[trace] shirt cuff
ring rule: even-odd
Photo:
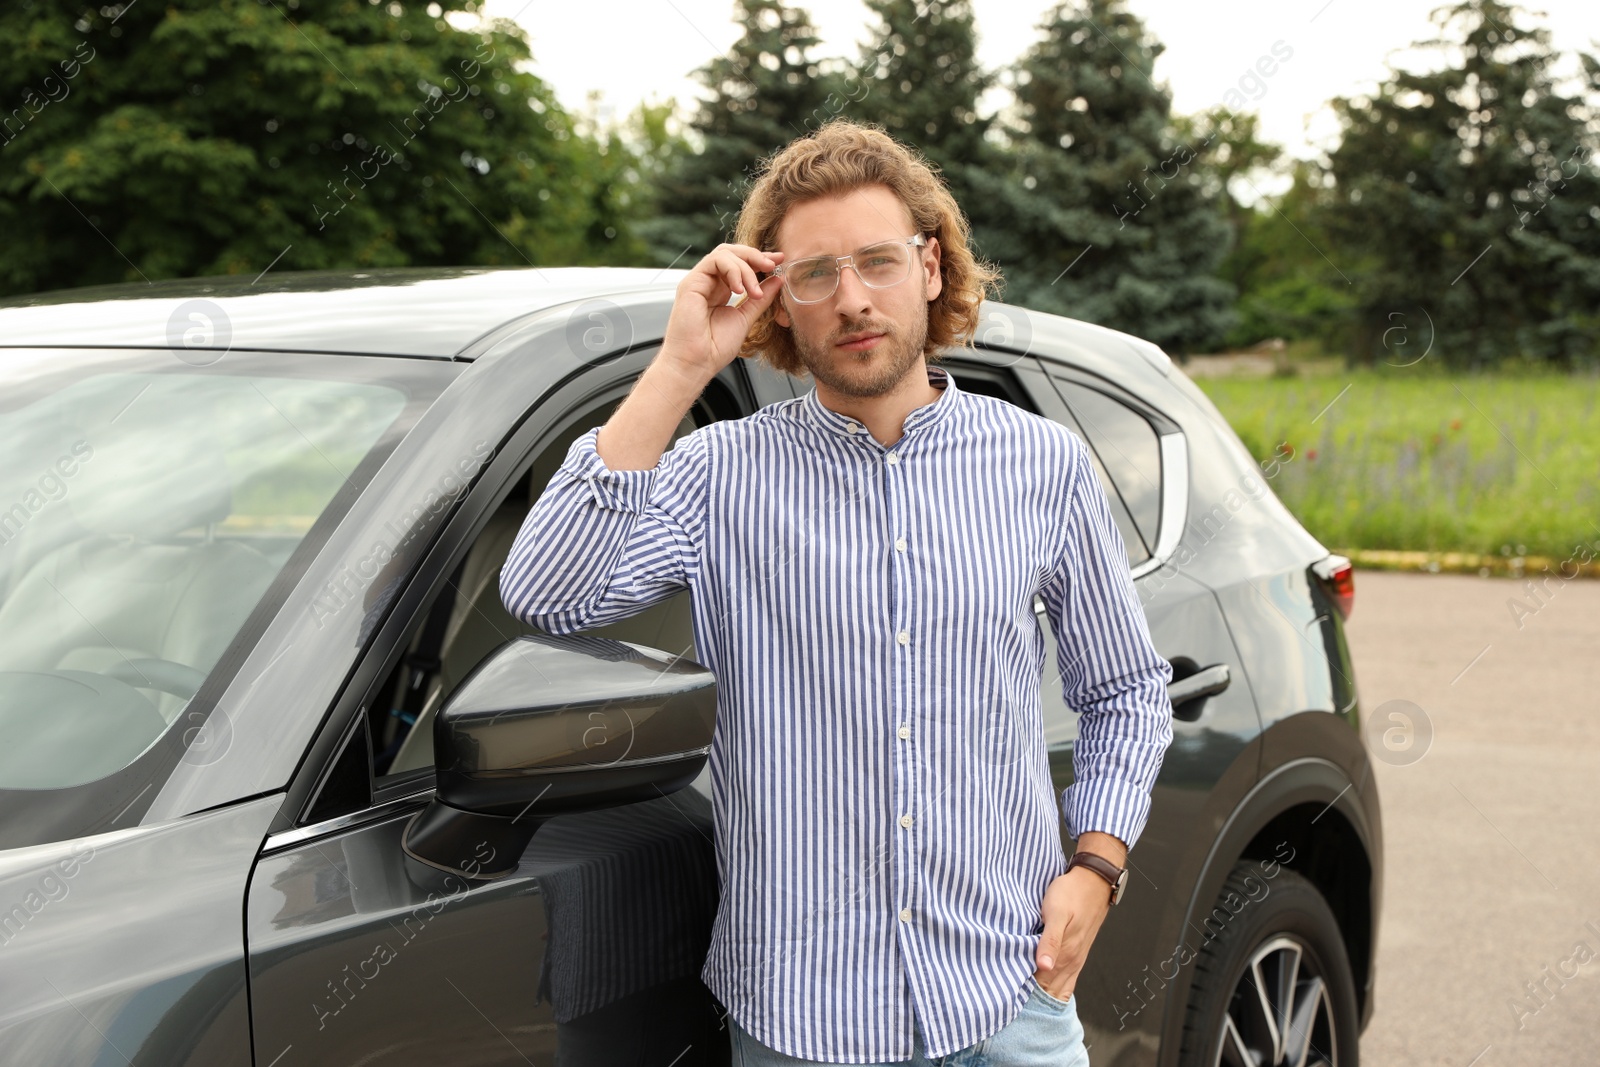
[[[588,486],[591,496],[598,505],[613,510],[637,514],[645,512],[654,484],[657,469],[631,470],[611,470],[595,449],[600,426],[587,431],[574,440],[560,468]]]
[[[1147,821],[1151,805],[1150,792],[1138,784],[1112,778],[1092,778],[1075,782],[1062,791],[1062,809],[1069,836],[1075,840],[1084,832],[1093,831],[1107,833],[1121,840],[1131,852]]]

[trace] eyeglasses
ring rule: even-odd
[[[855,270],[862,283],[873,289],[889,288],[902,282],[909,276],[912,259],[911,247],[926,246],[926,239],[921,233],[904,239],[884,242],[864,248],[845,256],[817,256],[780,265],[771,273],[781,276],[790,295],[796,303],[809,304],[827,300],[835,292],[843,269],[847,266]]]

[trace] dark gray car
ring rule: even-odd
[[[581,636],[550,637],[517,622],[500,603],[496,577],[524,516],[578,434],[605,421],[657,350],[681,271],[577,269],[387,271],[173,282],[46,294],[0,305],[0,1064],[180,1065],[433,1064],[680,1065],[729,1062],[722,1008],[698,980],[720,892],[712,847],[707,757],[716,710],[714,677],[695,662],[687,594]],[[1354,597],[1350,568],[1298,525],[1214,406],[1158,348],[1133,336],[991,302],[973,346],[949,351],[943,363],[962,385],[1068,424],[1091,445],[1157,649],[1173,663],[1173,734],[1124,900],[1108,915],[1075,990],[1096,1065],[1355,1065],[1371,1002],[1382,879],[1382,827],[1343,627]],[[703,393],[678,434],[803,394],[809,384],[738,359]],[[1075,729],[1047,640],[1041,695],[1055,787],[1071,784]]]

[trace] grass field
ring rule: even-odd
[[[1453,375],[1420,367],[1322,371],[1297,377],[1195,377],[1263,466],[1273,490],[1321,542],[1335,547],[1571,556],[1577,544],[1600,545],[1600,377],[1530,373]]]

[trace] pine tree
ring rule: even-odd
[[[1547,30],[1517,24],[1517,9],[1489,0],[1469,0],[1435,12],[1443,36],[1420,45],[1442,50],[1448,62],[1430,72],[1394,71],[1373,96],[1335,100],[1343,135],[1328,164],[1337,190],[1326,221],[1341,249],[1332,256],[1370,265],[1355,277],[1362,312],[1357,357],[1384,360],[1383,341],[1395,314],[1421,308],[1434,325],[1436,357],[1455,364],[1485,364],[1513,354],[1565,364],[1600,357],[1600,148],[1591,103],[1562,91]],[[1596,60],[1583,56],[1593,92]]]
[[[712,96],[699,102],[689,126],[697,150],[678,155],[662,176],[652,205],[657,217],[639,226],[659,264],[688,266],[718,244],[731,239],[742,202],[754,178],[758,162],[798,137],[807,135],[845,108],[860,90],[833,65],[813,61],[808,54],[820,43],[807,14],[778,0],[737,0],[735,18],[745,30],[728,55],[715,59],[695,72]]]
[[[1179,356],[1219,341],[1233,323],[1234,287],[1216,276],[1231,239],[1219,186],[1207,187],[1196,174],[1210,160],[1215,137],[1183,143],[1174,136],[1170,92],[1153,80],[1153,64],[1164,49],[1120,0],[1067,0],[1049,11],[1039,27],[1041,37],[1010,73],[1018,104],[1004,125],[1014,146],[1012,180],[1025,191],[1004,201],[1005,227],[1016,237],[1017,260],[1005,262],[1008,301],[1079,318],[1143,336]]]
[[[893,137],[916,146],[933,162],[948,172],[983,161],[985,134],[993,119],[978,115],[979,97],[994,83],[994,75],[984,72],[977,61],[975,22],[969,0],[866,0],[866,7],[881,19],[872,43],[862,49],[859,74],[867,90],[853,115],[882,125]]]
[[[898,140],[917,148],[938,171],[970,222],[973,249],[987,259],[998,260],[1017,250],[1006,227],[1007,213],[996,208],[1010,195],[999,136],[990,136],[995,117],[979,113],[981,98],[996,82],[996,75],[983,69],[977,58],[976,24],[969,0],[867,0],[867,7],[880,20],[870,42],[861,49],[857,71],[864,89],[860,102],[851,107],[852,118],[878,124]]]

